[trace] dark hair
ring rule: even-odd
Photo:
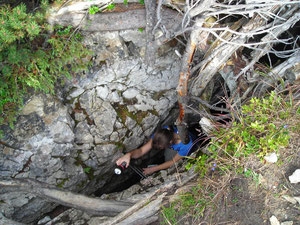
[[[158,149],[165,149],[171,146],[171,143],[173,139],[174,135],[174,134],[173,130],[169,130],[169,129],[164,128],[159,130],[154,134],[153,141],[153,148]]]

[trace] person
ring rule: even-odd
[[[139,148],[127,153],[116,161],[116,164],[119,166],[122,162],[126,162],[126,167],[128,167],[130,163],[131,158],[135,159],[141,157],[147,153],[153,148],[160,150],[165,150],[165,162],[159,165],[154,166],[146,168],[142,168],[145,175],[148,175],[160,170],[166,169],[172,166],[176,162],[189,154],[189,152],[193,145],[192,137],[189,135],[189,144],[183,144],[180,139],[177,128],[175,127],[167,126],[160,129],[152,135],[150,140],[145,144]]]

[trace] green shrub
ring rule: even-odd
[[[40,10],[33,13],[28,13],[26,7],[23,3],[13,8],[8,5],[1,6],[0,11],[0,92],[1,99],[0,102],[0,125],[9,123],[12,127],[17,112],[22,106],[24,97],[29,96],[32,91],[54,94],[54,88],[58,81],[63,81],[65,77],[70,78],[77,71],[87,68],[88,63],[84,58],[92,53],[81,43],[81,38],[80,34],[76,33],[72,27],[68,27],[56,26],[53,33],[48,32],[50,28],[46,21],[46,15],[48,4],[47,0],[43,0],[40,6]]]
[[[234,122],[228,127],[218,129],[214,135],[216,137],[209,149],[213,153],[217,153],[220,148],[226,156],[238,158],[241,157],[246,157],[250,154],[256,154],[259,158],[263,158],[267,154],[271,152],[276,152],[280,149],[278,148],[287,146],[290,138],[287,127],[288,118],[292,117],[293,109],[292,105],[288,102],[284,101],[279,95],[278,97],[274,91],[267,97],[262,99],[252,98],[249,104],[242,106],[242,113],[240,117],[240,122]]]
[[[270,95],[262,99],[252,98],[249,103],[242,106],[240,113],[234,113],[239,115],[239,122],[233,121],[216,129],[212,136],[213,136],[212,140],[207,148],[211,155],[201,155],[195,158],[190,158],[189,162],[186,167],[188,170],[194,166],[196,172],[199,172],[200,177],[204,177],[210,169],[214,170],[216,168],[224,172],[234,169],[237,170],[241,167],[243,160],[250,155],[253,154],[262,160],[265,155],[272,152],[278,153],[280,148],[288,146],[290,137],[289,132],[292,131],[299,130],[297,123],[295,123],[293,118],[300,114],[296,112],[300,109],[294,107],[292,99],[286,100],[272,91]]]

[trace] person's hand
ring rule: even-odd
[[[131,157],[130,153],[126,153],[125,155],[119,158],[116,162],[116,163],[118,166],[124,162],[126,162],[126,168],[129,166]]]
[[[154,173],[156,171],[155,168],[156,167],[149,167],[147,168],[143,168],[143,171],[145,175],[148,175]]]

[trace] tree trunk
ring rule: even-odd
[[[185,144],[189,143],[189,136],[187,130],[187,123],[186,121],[188,120],[186,112],[186,108],[188,104],[188,100],[187,96],[188,92],[188,83],[190,75],[190,66],[197,46],[199,42],[200,32],[200,30],[193,30],[188,41],[184,54],[181,61],[182,62],[181,67],[179,82],[177,87],[178,97],[178,102],[180,110],[179,116],[177,122],[177,126],[179,134],[181,141]],[[201,27],[203,22],[202,20],[198,20],[196,23],[197,26]]]
[[[88,197],[80,194],[58,189],[48,184],[44,183],[31,179],[16,179],[12,179],[0,180],[1,192],[5,191],[6,192],[25,192],[33,194],[50,201],[55,203],[74,208],[81,210],[93,215],[104,216],[114,216],[123,211],[131,207],[133,204],[128,202],[108,200],[100,200],[102,199]]]

